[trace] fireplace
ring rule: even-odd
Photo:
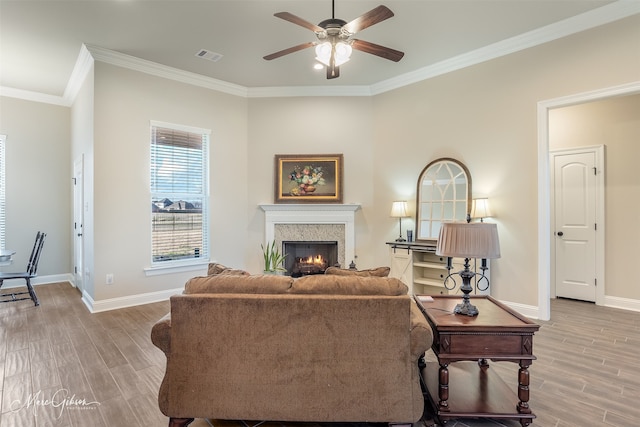
[[[334,241],[283,241],[283,252],[287,254],[284,267],[285,266],[288,275],[295,277],[300,277],[306,275],[319,274],[323,274],[328,267],[338,264],[338,242]]]
[[[335,263],[340,264],[343,268],[355,260],[355,212],[360,208],[360,204],[261,204],[260,208],[265,212],[265,243],[274,241],[278,247],[283,247],[282,242],[337,242],[337,259]]]

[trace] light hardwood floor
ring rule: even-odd
[[[36,289],[42,305],[36,307],[29,301],[0,304],[0,369],[1,401],[0,427],[84,426],[167,426],[167,419],[159,412],[156,399],[165,364],[165,357],[150,341],[150,329],[169,309],[168,301],[90,315],[81,301],[78,291],[66,283],[40,285]],[[552,301],[552,321],[540,322],[541,328],[534,338],[534,352],[538,359],[531,367],[531,407],[538,417],[532,425],[546,427],[639,426],[640,419],[640,313],[601,307],[588,303],[565,300]],[[452,427],[519,426],[517,422],[485,420],[452,420],[447,425]],[[490,365],[515,389],[517,365],[503,362]],[[202,427],[212,425],[208,420],[196,420],[191,426]],[[215,426],[233,426],[239,423],[213,421]],[[426,420],[421,424],[434,425]]]

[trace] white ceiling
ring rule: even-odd
[[[382,3],[390,8],[396,16],[357,33],[358,38],[406,52],[404,58],[396,63],[355,50],[350,62],[342,66],[339,79],[326,80],[324,71],[313,70],[313,49],[307,49],[270,61],[263,60],[264,55],[316,39],[311,31],[273,16],[276,12],[287,11],[315,24],[331,16],[331,0],[272,1],[268,0],[172,0],[80,0],[68,1],[0,0],[0,89],[26,91],[62,97],[68,84],[83,44],[106,49],[247,88],[312,86],[326,89],[345,86],[370,86],[405,77],[506,40],[526,40],[544,29],[549,34],[563,35],[620,18],[620,3],[607,0],[336,0],[335,17],[350,21]],[[217,63],[194,56],[202,48],[224,55]],[[640,12],[640,7],[629,13],[628,0],[621,15]]]

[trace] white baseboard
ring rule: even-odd
[[[94,313],[145,304],[168,300],[170,296],[184,292],[184,287],[174,289],[114,298],[104,300],[96,301],[85,291],[82,292],[82,301],[90,312]],[[72,273],[60,274],[43,276],[39,276],[31,280],[33,286],[55,283],[66,282],[75,287]],[[8,289],[20,287],[25,287],[25,279],[12,279],[5,280],[2,289]]]
[[[604,306],[614,308],[624,309],[633,311],[640,312],[640,300],[637,300],[625,298],[610,296],[605,296]]]
[[[539,310],[538,306],[525,305],[523,304],[505,301],[499,301],[519,313],[526,317],[533,319],[539,319]]]
[[[62,282],[70,282],[73,286],[73,276],[68,273],[64,274],[60,274],[43,276],[38,276],[31,280],[31,284],[35,286],[36,285],[55,283]],[[2,288],[5,289],[20,287],[25,287],[25,279],[10,279],[4,281]]]
[[[184,291],[184,287],[174,289],[134,295],[94,301],[92,297],[83,291],[82,300],[91,313],[95,313],[146,304],[168,300],[173,295],[180,294]]]

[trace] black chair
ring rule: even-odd
[[[0,295],[0,302],[11,302],[32,299],[35,305],[36,306],[40,305],[36,294],[31,284],[31,279],[37,277],[37,269],[40,256],[46,235],[44,232],[38,232],[35,241],[29,260],[26,271],[23,272],[9,273],[0,272],[0,289],[5,281],[3,280],[16,279],[23,279],[26,281],[27,291],[24,292],[8,293]],[[27,293],[30,297],[25,297],[17,298],[17,296],[26,295]]]

